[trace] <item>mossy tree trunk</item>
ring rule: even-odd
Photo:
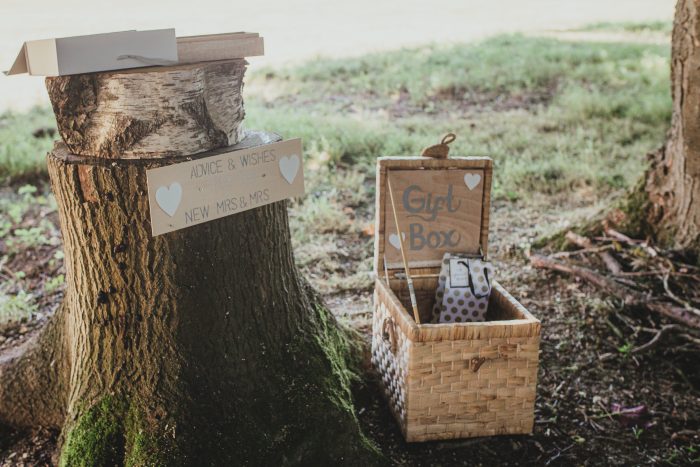
[[[641,230],[652,235],[662,244],[673,248],[690,250],[696,252],[700,251],[700,6],[696,0],[679,0],[676,9],[672,38],[671,77],[673,102],[672,125],[666,145],[651,156],[651,165],[639,192],[634,195],[629,207],[632,219],[636,217],[638,222],[632,222]]]
[[[357,464],[377,461],[376,453],[363,436],[354,415],[349,388],[351,374],[347,362],[351,342],[297,272],[294,263],[285,201],[156,237],[151,237],[145,169],[171,164],[175,159],[102,159],[73,155],[60,143],[48,156],[49,173],[59,208],[65,251],[66,279],[65,302],[40,335],[15,352],[0,359],[0,421],[17,426],[43,425],[61,428],[60,459],[61,465],[314,465]]]

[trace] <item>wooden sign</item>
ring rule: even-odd
[[[304,195],[304,185],[301,139],[294,139],[230,152],[153,169],[147,171],[149,201],[152,231],[155,236],[241,212],[292,197]]]
[[[476,253],[480,251],[483,200],[484,192],[484,169],[408,170],[393,169],[387,171],[386,176],[390,178],[400,225],[409,264],[416,267],[438,265],[445,252]],[[385,214],[384,249],[385,260],[389,268],[401,267],[400,243],[395,223],[389,214]],[[392,209],[389,196],[384,196],[384,213],[391,213]]]

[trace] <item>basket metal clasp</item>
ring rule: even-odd
[[[485,357],[474,357],[475,358],[472,358],[470,363],[471,363],[472,370],[475,374],[479,370],[481,366],[485,363],[486,359]]]

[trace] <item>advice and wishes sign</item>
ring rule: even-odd
[[[152,230],[154,236],[177,230],[248,210],[288,198],[303,195],[304,187],[301,140],[295,139],[210,156],[154,169],[147,170],[148,191]]]

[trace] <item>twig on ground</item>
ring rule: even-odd
[[[606,323],[610,328],[620,339],[624,339],[624,336],[620,330],[611,322],[609,318],[606,318]]]
[[[654,337],[644,344],[634,348],[630,352],[631,354],[640,353],[645,351],[651,348],[658,343],[661,338],[666,334],[672,332],[676,332],[683,329],[680,325],[674,324],[663,325],[659,330],[651,330],[644,328],[645,331],[650,331],[655,332]]]
[[[615,258],[606,250],[597,252],[611,273],[617,275],[623,272],[623,268]],[[580,235],[572,231],[568,231],[565,238],[572,243],[582,248],[589,249],[594,248],[593,242],[588,238]]]
[[[532,265],[537,268],[554,270],[579,277],[602,289],[609,294],[621,299],[625,305],[643,307],[695,329],[700,329],[700,317],[685,309],[666,302],[651,301],[644,295],[587,268],[572,265],[568,265],[556,260],[541,255],[529,253],[529,259]]]
[[[669,286],[668,280],[670,275],[668,273],[663,275],[663,282],[664,288],[668,297],[675,302],[683,306],[687,310],[699,316],[700,316],[700,310],[692,306],[691,304],[677,296],[672,292]]]
[[[611,249],[613,245],[603,245],[603,246],[588,248],[583,248],[578,250],[572,251],[563,251],[555,253],[550,256],[553,258],[566,258],[579,255],[590,253],[597,253]]]
[[[632,239],[626,235],[619,232],[611,228],[607,227],[605,229],[605,234],[614,239],[620,242],[635,246],[638,246],[645,250],[649,256],[654,257],[658,256],[658,252],[651,246],[645,241]]]
[[[560,457],[561,457],[561,455],[575,446],[575,443],[573,443],[568,446],[560,450],[557,446],[556,452],[553,456],[548,459],[545,463],[546,466],[550,464],[552,462]]]
[[[613,417],[622,415],[633,414],[637,411],[637,407],[631,408],[624,408],[610,412],[601,405],[605,413],[604,414],[588,415],[587,418],[590,419],[600,419],[607,418],[613,421]]]
[[[670,271],[667,272],[662,270],[651,270],[649,271],[642,271],[622,272],[616,275],[622,277],[652,276],[662,275],[666,273],[672,276],[684,276],[694,278],[698,276],[698,275],[694,273]],[[577,251],[583,251],[582,249]],[[556,257],[553,254],[552,257]]]
[[[613,417],[612,415],[605,406],[599,399],[597,403],[609,420],[613,421]]]
[[[654,336],[646,343],[629,350],[628,354],[636,354],[641,353],[655,346],[665,334],[676,332],[680,332],[686,329],[685,327],[678,324],[668,324],[659,329],[645,328],[639,328],[643,331],[654,334]],[[686,333],[683,333],[678,335],[680,336],[699,347],[700,345],[700,339]],[[599,358],[600,361],[605,361],[613,359],[618,354],[612,353],[601,354]]]
[[[686,333],[682,333],[684,334],[680,334],[680,336],[692,343],[696,345],[696,346],[700,346],[700,339],[698,339],[698,338]]]
[[[590,269],[573,265],[569,265],[551,258],[536,254],[529,254],[529,260],[534,267],[542,269],[548,269],[576,276],[581,278],[604,290],[610,294],[623,300],[625,304],[631,304],[637,301],[636,293],[626,287],[611,280]]]

